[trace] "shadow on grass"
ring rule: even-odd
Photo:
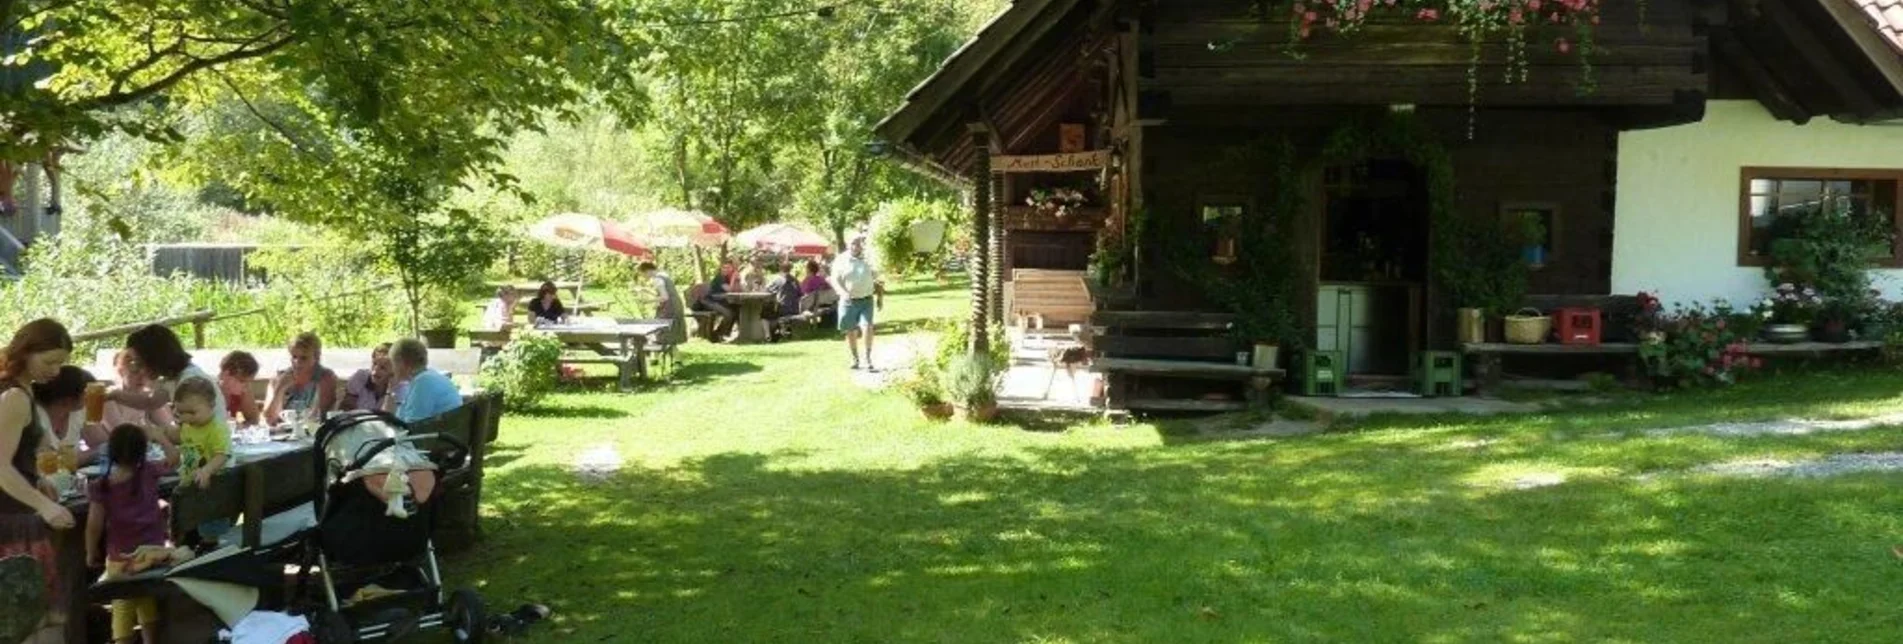
[[[700,357],[696,357],[679,364],[671,376],[658,384],[666,386],[691,386],[703,384],[722,378],[756,373],[763,370],[762,366],[749,362],[727,361],[715,361]]]
[[[536,419],[599,419],[608,420],[626,418],[632,414],[625,410],[596,405],[555,405],[545,401],[540,407],[510,413],[511,415]],[[615,387],[615,379],[607,378],[603,384],[610,388]]]
[[[1769,488],[1756,482],[1711,479],[1644,485],[1589,480],[1533,490],[1476,491],[1461,482],[1478,465],[1470,454],[1353,443],[1346,450],[1292,449],[1268,442],[1146,450],[1037,449],[1025,456],[964,456],[904,469],[811,470],[794,454],[732,453],[590,481],[558,467],[524,467],[492,475],[485,490],[490,540],[455,570],[493,590],[495,603],[547,602],[559,616],[546,641],[583,641],[637,631],[648,641],[748,640],[758,636],[804,641],[1242,641],[1508,640],[1534,638],[1653,641],[1779,640],[1817,628],[1840,633],[1843,611],[1882,610],[1887,596],[1829,589],[1884,587],[1890,574],[1873,565],[1816,565],[1887,558],[1864,542],[1887,521],[1881,514],[1831,510],[1896,497],[1883,480],[1840,481],[1822,488]],[[1788,593],[1824,593],[1830,600],[1794,608]],[[1734,592],[1770,584],[1779,592]]]
[[[936,293],[951,291],[960,291],[968,289],[967,280],[961,277],[955,279],[948,276],[943,282],[925,281],[909,281],[902,285],[888,288],[886,292],[888,297]]]

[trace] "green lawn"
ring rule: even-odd
[[[676,383],[632,394],[580,393],[559,396],[548,412],[506,417],[486,482],[486,544],[451,564],[452,582],[477,584],[491,603],[548,602],[559,617],[536,631],[538,641],[1040,641],[1530,641],[1894,641],[1903,624],[1892,593],[1903,575],[1888,546],[1903,539],[1903,474],[1866,473],[1824,479],[1632,478],[1726,460],[1897,449],[1903,428],[1758,438],[1648,437],[1637,430],[1723,420],[1862,415],[1903,410],[1903,375],[1876,371],[1800,374],[1752,382],[1728,391],[1621,400],[1605,406],[1510,418],[1375,419],[1349,431],[1297,439],[1230,441],[1184,436],[1176,425],[1086,426],[1057,431],[926,423],[900,397],[851,385],[838,342],[813,341],[754,347],[694,345]],[[896,297],[888,317],[904,326],[964,312],[962,289],[915,288]],[[619,474],[580,477],[568,465],[584,455],[621,462]],[[1529,473],[1567,475],[1560,485],[1518,491],[1507,483]]]

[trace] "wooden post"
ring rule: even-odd
[[[201,318],[195,319],[191,322],[193,330],[194,346],[195,349],[206,349],[206,340],[205,329],[207,321]]]
[[[994,268],[991,263],[991,211],[993,203],[990,158],[990,131],[986,125],[974,123],[967,127],[975,153],[970,175],[974,186],[972,226],[972,242],[974,247],[972,255],[970,336],[969,347],[972,354],[987,354],[989,350],[989,312],[991,273]]]
[[[257,464],[243,465],[242,475],[243,487],[243,509],[244,521],[242,530],[243,546],[255,549],[261,545],[262,525],[265,519],[265,472]]]
[[[1004,182],[1001,177],[988,176],[984,179],[991,183],[991,211],[988,248],[988,313],[991,324],[1003,326],[1003,284],[1005,265],[1004,256],[1005,236],[1002,212],[1002,205],[1007,196],[1003,193]]]

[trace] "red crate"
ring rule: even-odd
[[[1555,324],[1560,344],[1585,345],[1597,345],[1601,343],[1602,333],[1602,317],[1601,310],[1597,308],[1560,308],[1555,315]]]

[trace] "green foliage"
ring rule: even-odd
[[[1496,315],[1517,308],[1526,290],[1526,271],[1519,242],[1526,230],[1514,222],[1505,222],[1487,212],[1459,214],[1455,207],[1455,181],[1451,157],[1434,132],[1412,114],[1389,114],[1339,128],[1329,139],[1321,159],[1324,164],[1355,163],[1379,154],[1398,155],[1425,173],[1429,200],[1431,264],[1430,270],[1438,288],[1445,292],[1457,307],[1482,309]]]
[[[563,343],[552,334],[526,329],[513,334],[511,341],[494,356],[484,362],[479,375],[483,388],[500,392],[509,408],[521,409],[534,407],[556,388]]]
[[[882,268],[902,276],[921,271],[929,271],[948,257],[952,247],[952,237],[962,226],[962,209],[954,201],[911,197],[888,202],[882,205],[872,221],[872,240]],[[946,224],[945,239],[938,249],[923,257],[915,252],[909,231],[912,225],[926,221],[940,221]]]
[[[940,375],[941,388],[944,398],[959,406],[980,406],[996,402],[996,391],[1002,376],[1004,363],[999,362],[991,355],[967,354],[952,361]]]
[[[917,406],[924,406],[942,404],[946,402],[945,390],[941,381],[942,373],[933,363],[921,360],[916,362],[893,386]]]
[[[1826,303],[1848,303],[1868,298],[1871,289],[1868,271],[1875,256],[1887,257],[1894,232],[1889,225],[1890,217],[1885,212],[1859,218],[1845,207],[1813,209],[1779,216],[1769,251],[1772,265],[1765,269],[1766,278],[1774,289],[1786,284],[1814,287]]]
[[[351,242],[349,238],[298,226],[266,238],[267,244],[251,256],[250,263],[268,276],[261,288],[252,290],[252,307],[264,309],[266,313],[215,323],[213,329],[228,325],[242,325],[250,330],[243,333],[274,347],[301,331],[319,331],[329,346],[370,346],[391,337],[400,326],[401,300],[392,296],[389,288],[396,280],[380,263],[370,247]]]
[[[941,373],[950,370],[955,362],[970,354],[969,345],[971,337],[969,325],[962,322],[947,321],[941,323],[932,363],[934,369]],[[1010,347],[1003,330],[996,325],[989,327],[989,343],[987,357],[990,364],[1001,365],[1010,365]]]
[[[1739,373],[1760,367],[1760,361],[1746,354],[1746,346],[1751,337],[1743,334],[1734,321],[1736,314],[1727,304],[1720,302],[1709,308],[1692,304],[1659,319],[1660,329],[1643,337],[1639,349],[1641,361],[1656,384],[1665,387],[1729,385],[1735,383]]]
[[[1200,288],[1205,297],[1237,315],[1235,334],[1247,341],[1273,343],[1293,349],[1305,346],[1301,325],[1295,319],[1301,277],[1288,258],[1296,256],[1290,228],[1304,201],[1294,147],[1286,139],[1271,137],[1227,149],[1210,163],[1250,168],[1252,172],[1269,177],[1261,207],[1245,210],[1241,220],[1233,223],[1237,236],[1237,260],[1228,267],[1213,265],[1202,235],[1186,235],[1166,230],[1153,230],[1150,216],[1137,217],[1138,233],[1160,251],[1166,266],[1186,282]]]

